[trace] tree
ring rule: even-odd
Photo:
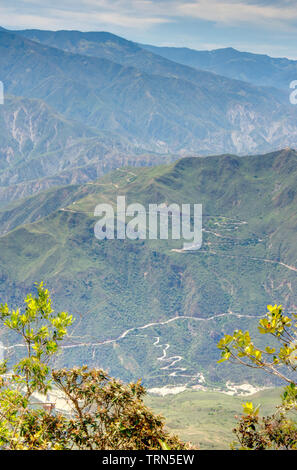
[[[25,308],[23,313],[20,308],[11,311],[6,304],[0,306],[0,321],[4,327],[9,329],[21,338],[26,355],[17,362],[9,373],[7,361],[0,366],[0,449],[50,449],[54,450],[71,449],[126,449],[183,449],[188,447],[176,437],[165,431],[163,418],[156,415],[143,404],[144,389],[139,382],[126,385],[110,377],[103,370],[78,367],[68,370],[51,370],[50,360],[59,350],[59,344],[67,334],[67,330],[73,321],[73,317],[65,312],[54,313],[48,290],[41,283],[37,288],[37,296],[28,295],[25,300]],[[46,409],[34,401],[34,393],[39,392],[46,395],[52,388],[58,389],[66,402],[70,405],[71,413],[58,412],[50,407]]]
[[[286,416],[285,409],[280,405],[272,416],[262,417],[259,416],[259,407],[254,408],[253,403],[247,403],[243,405],[245,414],[240,418],[237,427],[233,430],[238,440],[241,449],[256,450],[260,450],[271,449],[275,450],[288,449],[297,449],[297,430],[296,423],[291,419]],[[234,442],[231,447],[235,448],[239,448]]]
[[[248,331],[237,330],[231,335],[226,335],[218,342],[218,347],[221,351],[221,358],[218,362],[228,361],[238,363],[248,367],[263,370],[283,380],[287,385],[282,396],[282,403],[271,417],[259,418],[259,408],[254,408],[253,403],[245,403],[244,408],[245,415],[241,417],[238,427],[234,431],[243,449],[287,448],[297,449],[297,428],[295,422],[288,417],[288,412],[297,411],[297,379],[296,375],[297,363],[297,315],[293,313],[284,316],[281,305],[268,305],[265,317],[260,319],[258,329],[261,334],[269,336],[273,342],[263,349],[256,346],[252,340]]]
[[[0,396],[0,415],[1,419],[0,430],[0,444],[1,448],[22,449],[28,435],[29,424],[38,416],[44,415],[42,410],[37,411],[31,410],[30,404],[33,395],[36,391],[45,394],[50,390],[52,382],[49,364],[51,357],[57,353],[59,343],[67,333],[67,328],[73,323],[73,318],[65,312],[55,313],[52,307],[52,302],[48,291],[41,282],[37,287],[37,296],[28,295],[24,300],[25,306],[23,311],[19,308],[10,310],[7,304],[0,305],[0,322],[5,328],[9,329],[17,336],[21,338],[26,355],[18,361],[8,375],[7,361],[1,365]],[[35,445],[40,430],[30,436],[30,447]],[[43,443],[39,441],[39,445],[47,447],[49,443]]]
[[[148,408],[144,404],[142,399],[145,395],[145,391],[140,382],[128,384],[122,384],[119,380],[109,377],[103,370],[90,369],[86,367],[76,368],[69,371],[65,370],[53,371],[53,378],[56,385],[72,405],[74,411],[73,416],[67,423],[67,434],[70,438],[68,444],[72,448],[99,450],[109,449],[114,450],[122,450],[173,449],[187,449],[186,445],[175,436],[170,436],[164,428],[164,421],[162,417],[156,415]]]

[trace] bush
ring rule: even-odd
[[[258,329],[260,333],[273,339],[273,344],[268,344],[264,349],[257,347],[252,340],[248,331],[235,330],[233,334],[224,336],[217,345],[222,352],[219,362],[228,361],[237,362],[245,366],[263,370],[281,379],[287,383],[282,396],[282,403],[272,416],[259,418],[259,408],[254,408],[252,403],[243,404],[245,413],[239,420],[239,424],[234,430],[239,442],[241,449],[261,450],[266,449],[297,449],[297,424],[288,417],[288,412],[297,410],[297,380],[295,376],[297,367],[297,315],[293,313],[284,316],[282,306],[268,305],[265,317],[260,319]],[[237,447],[234,443],[232,447]]]
[[[52,308],[49,293],[41,283],[37,288],[37,297],[30,295],[25,299],[25,309],[22,314],[20,307],[11,311],[6,304],[0,306],[0,320],[5,327],[11,329],[21,337],[27,354],[14,367],[8,374],[7,363],[2,364],[0,368],[0,448],[8,450],[35,450],[39,449],[58,450],[69,449],[104,450],[184,449],[188,447],[176,437],[167,434],[162,417],[156,415],[144,405],[142,398],[146,392],[139,382],[126,385],[108,376],[103,370],[89,369],[85,366],[66,370],[50,370],[50,359],[58,352],[60,342],[67,334],[67,330],[73,321],[73,317],[64,312],[55,313]],[[71,413],[57,412],[53,406],[44,406],[33,401],[36,392],[47,394],[53,387],[57,388],[70,406]]]

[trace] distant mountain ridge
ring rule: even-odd
[[[225,48],[208,51],[200,51],[187,48],[169,47],[162,47],[147,45],[140,45],[145,49],[166,58],[194,68],[216,73],[231,78],[245,81],[258,86],[270,86],[288,90],[290,82],[297,79],[297,61],[284,58],[273,58],[263,54],[255,54],[247,52],[241,52],[233,48]]]
[[[170,67],[169,60],[191,68],[218,74],[233,79],[244,81],[259,86],[269,86],[287,90],[291,81],[297,80],[297,61],[284,58],[274,58],[264,54],[258,54],[247,52],[242,52],[230,47],[212,50],[198,50],[182,47],[165,47],[134,43],[113,34],[106,32],[55,31],[22,30],[15,32],[35,41],[75,53],[98,57],[105,57],[119,63],[129,63],[137,67],[142,66],[144,71],[146,61],[147,63],[146,71],[151,72],[148,65],[153,57],[148,54],[154,53],[156,71],[160,72],[165,64],[160,60],[160,56],[167,60],[166,66]],[[118,47],[110,48],[115,43]],[[159,62],[155,56],[159,56]],[[158,62],[160,69],[156,67]]]
[[[9,197],[11,185],[28,182],[27,189],[21,194],[26,195],[34,185],[35,178],[50,178],[42,187],[58,182],[65,184],[85,181],[123,164],[136,165],[161,162],[166,154],[169,159],[181,155],[201,155],[227,152],[244,154],[288,146],[295,147],[297,140],[297,109],[288,103],[288,94],[279,90],[255,86],[175,63],[143,49],[131,42],[108,33],[50,32],[23,32],[39,42],[32,41],[19,34],[0,31],[0,76],[5,85],[6,95],[38,101],[43,109],[50,109],[46,116],[32,111],[34,107],[28,106],[27,123],[37,118],[41,143],[28,139],[25,120],[18,119],[19,126],[17,134],[13,126],[16,122],[8,116],[20,115],[17,100],[13,111],[9,99],[0,111],[5,123],[2,129],[1,165],[0,180],[7,188],[4,199]],[[46,145],[46,135],[50,128],[54,129],[56,124],[59,131],[52,141]],[[36,165],[30,166],[34,155],[42,160]],[[76,168],[80,168],[78,178],[70,173]],[[60,174],[69,176],[55,178],[54,169]],[[50,42],[50,46],[39,43],[41,39]],[[61,47],[69,48],[72,52],[65,52]],[[113,149],[111,154],[107,151],[106,145]],[[21,136],[21,147],[17,135]],[[13,167],[17,160],[18,168]]]
[[[75,121],[98,132],[112,133],[122,139],[126,139],[131,147],[138,148],[140,152],[148,151],[161,153],[200,154],[231,152],[243,154],[288,146],[294,147],[296,143],[297,125],[297,109],[289,104],[288,97],[284,92],[252,85],[181,65],[146,51],[133,43],[107,33],[47,32],[29,33],[39,42],[44,35],[51,47],[25,38],[20,34],[0,31],[0,75],[9,94],[42,100],[68,120]],[[80,54],[62,50],[63,45]],[[88,54],[88,50],[97,57],[82,54]],[[61,48],[52,48],[53,44]],[[87,41],[92,38],[91,45]],[[114,62],[121,59],[121,63]]]

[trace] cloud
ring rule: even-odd
[[[272,1],[262,2],[254,2],[234,0],[212,0],[211,2],[207,0],[197,0],[193,1],[180,2],[177,8],[179,15],[226,24],[233,24],[244,23],[257,24],[261,23],[271,27],[276,23],[286,25],[296,23],[297,17],[296,5],[291,1],[280,1],[276,3]]]
[[[15,27],[26,28],[37,27],[51,29],[68,29],[97,30],[105,26],[112,25],[121,27],[139,29],[146,29],[152,26],[173,21],[165,15],[157,15],[154,1],[144,0],[132,0],[128,1],[118,0],[52,0],[50,6],[41,0],[12,0],[8,6],[0,6],[0,10],[1,24]]]
[[[8,6],[0,6],[0,15],[2,23],[8,25],[12,22],[20,27],[44,27],[56,29],[61,28],[98,29],[103,25],[112,25],[122,27],[139,29],[143,28],[147,29],[159,24],[182,21],[184,19],[194,19],[214,22],[220,25],[236,25],[248,22],[252,28],[256,23],[272,28],[276,25],[283,27],[296,28],[297,17],[296,0],[148,0],[51,0],[50,4],[41,0],[10,0]]]
[[[1,25],[10,29],[22,29],[29,28],[57,30],[62,29],[75,29],[83,31],[108,31],[135,41],[155,44],[166,43],[191,47],[195,49],[232,46],[238,48],[276,55],[296,57],[296,51],[294,45],[296,41],[297,21],[296,0],[52,0],[48,2],[41,0],[11,0],[5,5],[0,5]]]

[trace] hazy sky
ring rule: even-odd
[[[0,23],[3,27],[14,29],[34,28],[43,29],[76,29],[84,31],[108,31],[139,42],[161,45],[185,46],[197,49],[211,49],[231,46],[238,49],[278,56],[284,56],[297,59],[297,0],[170,0],[49,0],[0,0]]]

